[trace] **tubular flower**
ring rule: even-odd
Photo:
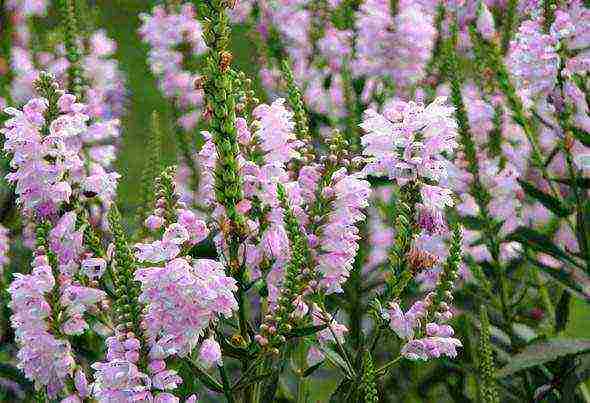
[[[196,259],[190,264],[186,258],[177,258],[168,262],[165,267],[154,267],[137,270],[135,276],[136,280],[142,283],[141,302],[146,303],[148,309],[145,319],[148,334],[152,343],[152,350],[161,351],[163,356],[176,355],[184,356],[190,352],[210,323],[215,321],[218,315],[230,316],[237,307],[237,303],[232,293],[237,290],[235,280],[226,276],[220,263],[206,259]]]
[[[394,102],[385,107],[382,115],[371,109],[367,110],[361,127],[367,133],[362,137],[363,153],[371,158],[365,170],[366,174],[385,174],[402,185],[411,180],[424,179],[439,181],[447,176],[447,162],[442,153],[452,153],[457,146],[456,138],[457,134],[456,130],[457,126],[453,116],[453,108],[445,105],[445,98],[437,98],[431,105],[425,106],[416,103]]]

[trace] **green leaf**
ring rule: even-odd
[[[587,147],[590,147],[590,133],[575,127],[572,127],[572,132],[574,136],[575,137]]]
[[[238,391],[245,388],[264,380],[267,379],[273,375],[273,372],[266,372],[266,373],[258,375],[248,377],[244,377],[239,380],[232,388],[232,391]]]
[[[325,362],[325,360],[323,360],[306,369],[303,374],[303,377],[307,377],[311,375],[317,370],[322,367]]]
[[[558,333],[562,331],[566,328],[568,322],[570,311],[571,294],[566,288],[563,292],[555,309],[555,332]]]
[[[554,181],[570,186],[574,186],[574,185],[580,188],[586,189],[590,189],[590,178],[584,177],[578,177],[573,180],[569,178],[553,178]]]
[[[519,371],[530,368],[550,362],[561,357],[569,356],[573,356],[585,353],[590,352],[590,339],[585,340],[575,339],[567,339],[556,338],[552,339],[534,342],[528,346],[520,353],[512,357],[510,362],[496,373],[496,378],[502,378],[513,374]]]
[[[348,378],[353,379],[355,378],[354,370],[347,363],[340,355],[330,348],[326,346],[320,346],[320,348],[325,355],[327,360],[335,366],[340,368]]]
[[[581,299],[590,303],[590,288],[586,285],[590,282],[590,278],[585,281],[579,281],[585,277],[583,273],[574,269],[566,267],[553,268],[533,259],[529,259],[531,262],[545,273],[564,286],[572,293]]]
[[[573,372],[562,378],[563,382],[561,389],[562,395],[561,403],[576,403],[580,401],[577,397],[577,385],[590,379],[590,356],[582,356],[584,357],[579,357],[576,363],[576,368]]]
[[[466,229],[473,230],[481,230],[485,227],[486,223],[485,222],[482,218],[475,216],[460,216],[459,219],[460,221]]]
[[[387,177],[381,177],[369,176],[368,175],[367,180],[371,185],[373,187],[387,186],[391,184],[393,182]]]
[[[322,325],[297,328],[288,333],[287,338],[303,337],[306,336],[315,334],[327,328],[329,326],[326,324],[322,324]]]
[[[223,388],[222,384],[218,381],[197,363],[190,360],[184,360],[190,367],[193,372],[202,383],[211,390],[219,393],[223,393]]]
[[[353,385],[353,381],[345,377],[340,383],[337,388],[334,392],[330,397],[329,403],[341,403],[347,401],[346,397],[350,392],[351,388]]]
[[[519,179],[518,181],[525,193],[529,196],[539,201],[542,205],[555,214],[560,217],[566,217],[572,214],[572,208],[566,205],[565,201],[561,201],[545,192],[537,188],[530,183]]]
[[[558,246],[554,244],[550,238],[536,230],[526,227],[519,227],[514,232],[507,236],[506,241],[517,241],[531,248],[536,251],[546,253],[557,259],[576,265],[578,265],[573,258]]]
[[[278,370],[271,376],[269,380],[264,386],[262,392],[262,397],[261,402],[274,402],[276,393],[278,388],[279,379],[280,379]]]

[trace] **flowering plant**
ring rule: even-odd
[[[67,402],[257,402],[534,401],[588,401],[589,339],[564,337],[574,301],[590,302],[590,141],[589,128],[590,8],[578,1],[203,0],[194,2],[166,1],[139,15],[138,37],[147,48],[146,61],[172,113],[171,119],[156,112],[145,126],[144,170],[137,186],[141,201],[134,214],[118,198],[118,182],[129,179],[115,171],[123,115],[131,98],[118,63],[117,43],[95,27],[86,1],[15,0],[1,3],[1,79],[4,188],[0,196],[0,401]],[[250,77],[236,65],[232,27],[247,33],[259,70]],[[162,157],[169,134],[178,146],[177,164],[167,165]]]

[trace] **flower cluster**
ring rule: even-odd
[[[169,11],[161,5],[154,8],[152,14],[144,14],[140,16],[143,23],[139,31],[142,38],[150,47],[148,60],[151,70],[159,79],[160,87],[165,96],[173,100],[178,112],[183,114],[178,119],[178,124],[186,130],[190,130],[197,125],[203,96],[202,91],[195,87],[195,81],[200,76],[189,71],[183,66],[191,63],[190,59],[203,54],[207,49],[202,36],[202,28],[197,18],[192,4],[187,3],[175,10],[173,5]]]
[[[421,330],[421,320],[424,320],[427,315],[428,302],[431,302],[434,294],[430,293],[424,301],[419,301],[413,304],[409,310],[404,313],[396,302],[392,302],[385,316],[389,321],[391,329],[402,339],[407,340],[406,344],[402,347],[401,354],[406,357],[413,360],[421,359],[426,360],[439,357],[445,355],[453,358],[457,356],[456,348],[462,346],[461,342],[457,339],[452,337],[454,333],[453,328],[449,325],[430,322],[425,325],[425,337],[416,337],[416,331]],[[450,312],[441,315],[441,318],[450,319]]]
[[[32,273],[27,275],[17,274],[9,289],[11,296],[10,306],[14,313],[11,320],[16,333],[17,340],[21,345],[18,355],[19,366],[38,387],[46,386],[48,395],[53,398],[61,391],[67,379],[73,375],[76,366],[70,344],[62,335],[80,334],[88,325],[81,315],[88,309],[93,309],[97,303],[105,298],[105,293],[99,290],[72,284],[61,278],[59,284],[43,248],[39,248],[34,259]],[[52,303],[55,293],[62,293],[58,304]]]
[[[145,317],[146,330],[150,338],[152,352],[164,358],[171,355],[186,356],[198,342],[204,331],[219,315],[230,316],[237,307],[237,303],[232,293],[236,291],[235,280],[224,275],[221,265],[216,261],[205,259],[196,259],[191,265],[186,258],[176,258],[167,262],[164,267],[150,267],[136,271],[136,279],[142,283],[142,294],[139,301],[146,303],[148,310]]]
[[[54,112],[49,110],[49,100],[45,98],[36,98],[26,103],[22,111],[12,108],[6,109],[6,113],[12,116],[5,124],[2,132],[5,137],[4,150],[13,155],[11,166],[15,171],[6,176],[8,180],[16,184],[16,192],[26,214],[42,217],[49,217],[56,214],[60,203],[69,202],[75,186],[90,197],[98,196],[107,206],[114,195],[118,174],[105,172],[100,166],[92,172],[86,173],[81,153],[81,138],[86,135],[90,129],[87,125],[89,117],[84,112],[86,106],[75,102],[75,97],[69,94],[62,94],[57,101],[58,112],[50,122],[45,117]]]

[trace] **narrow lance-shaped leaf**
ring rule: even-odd
[[[528,346],[520,353],[512,357],[510,362],[496,373],[496,378],[502,378],[513,374],[519,371],[551,362],[558,358],[568,356],[573,356],[585,353],[590,352],[590,339],[585,340],[575,339],[569,339],[555,338],[547,340],[536,342]]]
[[[542,205],[555,214],[560,217],[566,217],[572,214],[572,208],[568,205],[566,201],[561,201],[545,192],[537,188],[530,183],[519,179],[518,181],[525,193],[529,196],[540,202]]]

